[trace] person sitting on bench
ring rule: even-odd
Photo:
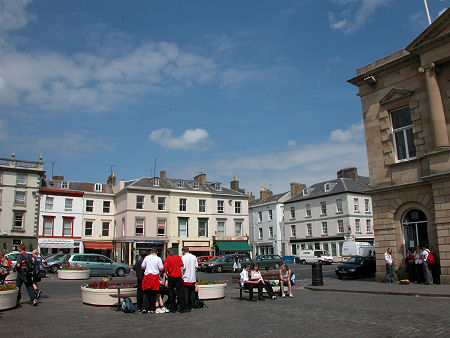
[[[255,264],[252,271],[251,272],[250,280],[255,281],[265,289],[271,299],[275,299],[277,298],[274,294],[272,287],[268,281],[264,281],[261,274],[258,269],[259,268],[257,264]]]
[[[249,291],[250,300],[252,301],[256,301],[256,298],[253,297],[253,288],[257,287],[258,289],[258,297],[259,299],[263,299],[262,292],[262,286],[259,282],[255,281],[251,281],[249,278],[248,272],[250,269],[250,265],[246,264],[243,268],[242,272],[240,274],[240,281],[241,287],[243,287]]]

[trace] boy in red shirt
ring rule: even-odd
[[[166,270],[168,278],[169,298],[169,308],[170,312],[177,312],[177,299],[182,309],[181,302],[183,302],[183,281],[182,276],[183,262],[180,256],[175,254],[173,248],[170,248],[167,250],[168,256],[165,260],[164,265],[164,269]]]

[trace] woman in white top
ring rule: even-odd
[[[255,281],[263,287],[264,287],[268,294],[270,299],[275,299],[278,298],[274,295],[273,290],[269,282],[264,281],[261,274],[258,269],[258,265],[256,264],[255,264],[251,273],[250,279],[253,281]]]
[[[288,286],[289,297],[293,297],[292,293],[291,276],[291,271],[288,266],[287,264],[283,264],[280,270],[280,288],[281,294],[283,298],[285,297],[284,288],[285,285],[289,285]]]
[[[386,283],[394,283],[393,264],[393,260],[391,255],[392,251],[390,248],[387,248],[387,250],[385,254],[386,270]]]

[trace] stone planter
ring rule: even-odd
[[[224,298],[225,287],[228,285],[224,283],[222,284],[198,285],[197,286],[199,291],[198,293],[199,299],[203,300],[206,299],[217,299]]]
[[[89,279],[90,275],[90,270],[58,270],[58,279],[73,280],[80,280]]]
[[[110,295],[117,295],[118,292],[117,289],[99,289],[89,288],[85,285],[81,286],[82,298],[82,302],[86,304],[95,305],[109,306],[116,305],[118,300],[119,299],[108,296]],[[136,292],[138,290],[135,288],[123,288],[120,290],[121,294],[124,294],[132,292]],[[136,297],[131,297],[131,301],[134,303],[138,303]]]
[[[15,271],[10,271],[9,275],[6,277],[6,281],[16,281],[17,279],[17,272]]]
[[[17,298],[18,290],[16,287],[16,289],[4,291],[0,291],[0,310],[4,310],[16,307],[17,303]]]

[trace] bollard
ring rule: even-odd
[[[322,264],[317,263],[313,263],[315,264],[312,264],[312,286],[323,286],[323,285]]]

